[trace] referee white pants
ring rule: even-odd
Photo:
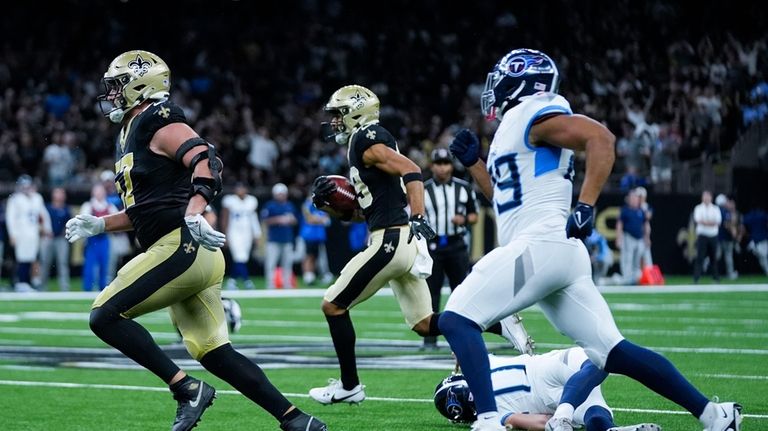
[[[554,238],[518,239],[505,246],[496,248],[477,262],[468,276],[451,295],[444,310],[456,313],[474,322],[484,330],[495,323],[534,304],[538,304],[549,321],[562,333],[584,348],[591,361],[602,369],[611,349],[623,339],[615,323],[608,305],[592,281],[590,257],[583,243],[576,239]]]

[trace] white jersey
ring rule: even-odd
[[[563,388],[568,379],[581,368],[582,364],[588,359],[584,350],[578,346],[564,350],[554,350],[544,355],[522,355],[514,357],[503,357],[489,354],[492,383],[498,410],[503,415],[518,413],[543,414],[554,414],[562,394]],[[577,424],[583,424],[583,415],[590,406],[599,405],[608,408],[598,386],[573,416]]]
[[[540,93],[528,98],[504,114],[490,147],[487,164],[493,183],[493,204],[497,219],[498,239],[500,245],[506,245],[514,238],[522,236],[539,237],[553,235],[564,237],[566,220],[571,207],[573,167],[573,151],[543,143],[535,145],[529,141],[530,129],[537,120],[553,114],[573,114],[566,99],[554,93]]]
[[[40,194],[36,193],[27,194],[16,191],[9,198],[6,205],[6,224],[9,237],[14,240],[15,245],[14,249],[16,260],[20,262],[33,262],[37,257],[41,236],[41,232],[52,233],[50,217]]]
[[[238,236],[247,238],[248,242],[252,242],[254,238],[261,238],[261,229],[257,215],[258,201],[256,197],[247,194],[243,199],[234,194],[230,194],[223,197],[222,202],[222,207],[228,210],[227,230],[226,234],[230,239]]]
[[[51,224],[49,215],[44,203],[42,196],[38,193],[24,194],[26,193],[16,192],[11,195],[8,200],[6,206],[6,221],[8,234],[15,239],[21,239],[21,243],[26,240],[20,238],[38,237],[41,231],[51,232]]]

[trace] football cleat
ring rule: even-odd
[[[172,431],[186,431],[190,430],[196,426],[205,410],[212,405],[216,392],[214,388],[202,381],[193,378],[191,381],[174,393],[173,397],[178,403],[175,420],[172,426]]]
[[[548,420],[545,427],[545,431],[573,431],[573,424],[571,419],[563,417],[553,417]]]
[[[528,334],[522,323],[522,317],[517,313],[516,313],[500,321],[502,331],[501,335],[509,341],[520,353],[525,354],[533,355],[535,344],[532,338]]]
[[[648,423],[644,424],[639,424],[635,425],[614,427],[610,428],[605,431],[662,431],[662,429],[659,425]]]
[[[709,402],[706,407],[700,418],[700,420],[704,426],[704,431],[740,431],[740,427],[742,420],[741,412],[742,408],[740,404],[732,402],[726,402],[722,403],[714,402]]]
[[[343,403],[356,404],[362,402],[365,398],[364,386],[359,384],[351,390],[344,390],[341,380],[329,379],[329,384],[324,387],[312,388],[309,392],[309,396],[316,401],[322,404],[328,404]]]
[[[281,423],[280,429],[284,431],[327,431],[327,427],[325,423],[314,417],[303,412],[301,415],[289,421]]]
[[[478,420],[473,423],[470,431],[506,431],[506,426],[501,425],[497,422],[483,421]]]

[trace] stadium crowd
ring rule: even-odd
[[[556,59],[563,77],[561,90],[576,111],[603,120],[619,138],[617,146],[621,161],[616,170],[633,169],[653,183],[669,183],[675,160],[717,156],[732,146],[741,127],[764,116],[766,41],[759,22],[738,27],[740,34],[728,33],[729,23],[749,14],[703,7],[692,11],[673,1],[584,3],[578,8],[565,7],[565,0],[548,2],[534,9],[510,8],[499,2],[478,2],[470,8],[433,1],[407,3],[407,15],[394,6],[374,6],[374,13],[360,14],[355,5],[339,1],[294,1],[287,7],[271,2],[189,2],[183,10],[157,10],[148,16],[139,2],[108,2],[98,8],[71,0],[58,3],[44,13],[18,4],[0,18],[5,35],[0,66],[0,181],[12,182],[23,172],[42,179],[44,185],[89,188],[103,168],[112,168],[114,126],[103,119],[95,98],[102,90],[99,77],[115,54],[126,49],[147,49],[161,55],[172,68],[173,99],[184,108],[191,125],[220,149],[227,169],[226,182],[241,182],[266,190],[278,181],[288,184],[294,194],[304,192],[316,172],[340,173],[346,161],[342,148],[318,139],[319,123],[325,119],[321,108],[332,89],[353,82],[367,85],[382,98],[382,121],[396,133],[402,151],[426,168],[426,156],[434,146],[447,144],[457,126],[473,126],[489,138],[493,129],[480,118],[477,102],[483,79],[495,59],[515,45],[543,49]],[[134,32],[130,22],[148,19],[150,31]]]
[[[565,0],[549,1],[534,8],[510,7],[502,2],[480,1],[469,7],[432,0],[368,5],[374,11],[364,13],[359,5],[339,0],[298,0],[286,2],[186,2],[183,11],[172,7],[148,11],[145,4],[130,0],[105,2],[98,9],[78,0],[65,0],[40,11],[15,3],[0,18],[4,36],[0,57],[0,196],[11,192],[20,174],[32,175],[47,200],[50,190],[59,187],[85,195],[114,167],[114,138],[118,128],[104,118],[96,96],[104,91],[99,81],[111,58],[128,49],[147,49],[161,56],[172,69],[172,99],[183,108],[191,126],[218,147],[225,165],[225,191],[240,183],[266,203],[275,184],[287,184],[291,201],[301,202],[318,174],[346,174],[346,148],[320,140],[319,123],[328,120],[321,109],[331,92],[343,84],[358,83],[369,87],[382,99],[382,123],[395,134],[401,151],[427,171],[432,148],[446,147],[459,127],[477,129],[487,146],[495,129],[481,117],[478,103],[485,76],[494,61],[514,46],[542,49],[556,60],[562,76],[560,91],[572,104],[573,110],[603,121],[617,136],[617,163],[609,187],[624,194],[645,186],[652,192],[674,192],[673,169],[681,160],[718,160],[734,145],[743,129],[768,117],[768,36],[765,32],[765,14],[756,4],[739,9],[718,5],[691,9],[670,0],[643,2],[583,2],[575,9]]]

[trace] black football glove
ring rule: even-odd
[[[579,202],[573,210],[567,221],[566,230],[567,237],[574,237],[583,240],[590,236],[593,230],[594,222],[593,212],[594,210],[593,206],[580,202]]]
[[[329,205],[328,198],[336,189],[336,184],[330,180],[325,176],[319,176],[314,181],[312,188],[312,201],[314,206],[319,209],[320,208]]]
[[[414,236],[419,240],[423,238],[430,240],[436,236],[435,232],[429,225],[427,221],[422,214],[417,214],[410,217],[409,221],[410,233],[408,239],[408,243],[412,243],[411,242]]]
[[[473,165],[478,161],[480,153],[480,144],[477,135],[468,129],[461,129],[455,136],[449,147],[451,152],[465,167],[469,167]]]

